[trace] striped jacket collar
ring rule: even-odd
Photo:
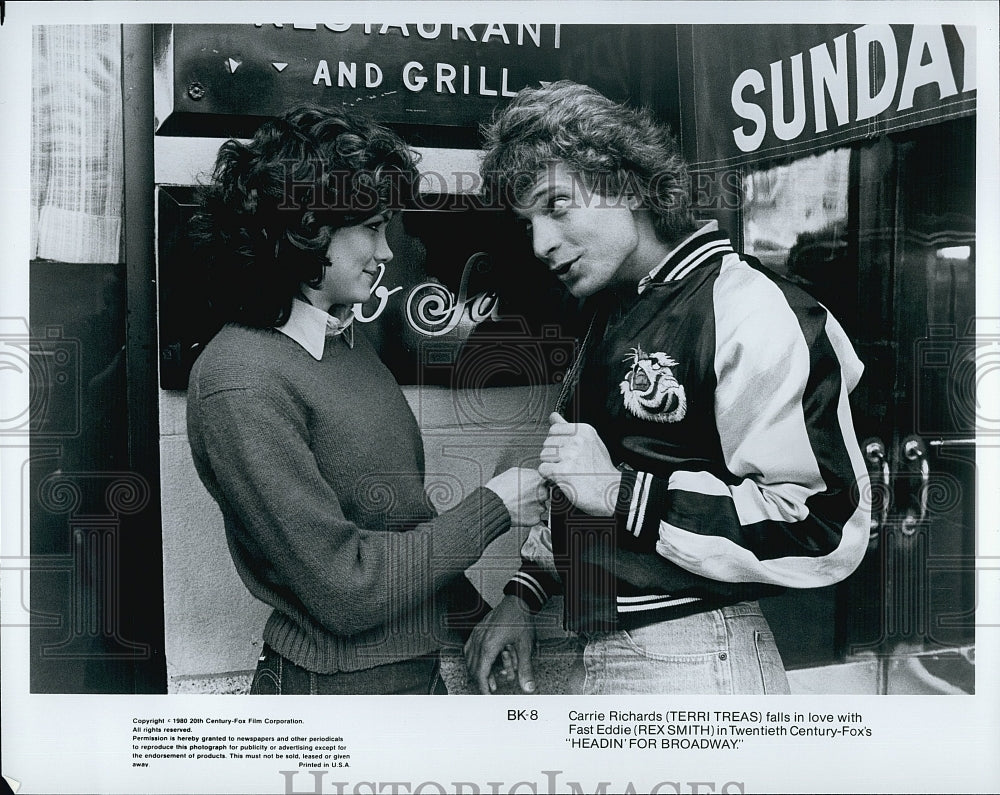
[[[678,245],[646,276],[641,279],[637,289],[640,295],[652,283],[663,283],[681,279],[702,264],[720,254],[734,253],[734,249],[726,233],[719,231],[718,222],[713,220],[707,222]]]

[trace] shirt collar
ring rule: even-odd
[[[717,221],[711,220],[706,222],[669,252],[664,259],[645,276],[640,280],[637,290],[640,295],[652,282],[665,282],[681,279],[701,264],[719,254],[733,253],[734,249],[727,235],[719,230]]]
[[[318,361],[322,359],[327,336],[342,336],[350,348],[354,348],[353,310],[349,310],[346,317],[342,320],[298,298],[293,298],[290,315],[286,323],[276,329],[296,342]]]

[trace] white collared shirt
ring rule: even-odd
[[[354,344],[353,330],[354,310],[349,310],[344,320],[337,318],[299,298],[293,298],[290,315],[285,324],[275,328],[296,342],[318,361],[322,359],[327,336],[343,336],[345,342],[352,348]]]

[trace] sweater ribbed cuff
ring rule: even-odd
[[[615,515],[620,548],[641,552],[654,552],[659,536],[660,518],[669,497],[667,479],[656,477],[648,473],[631,470],[627,470],[622,473],[620,489],[615,509]]]
[[[511,517],[503,501],[495,492],[485,487],[479,487],[473,493],[469,501],[474,503],[478,512],[479,527],[481,527],[483,548],[511,528]]]
[[[456,506],[440,514],[434,521],[434,555],[441,566],[446,559],[457,563],[463,558],[467,559],[463,569],[475,562],[490,543],[511,527],[510,515],[504,503],[494,491],[479,486]]]

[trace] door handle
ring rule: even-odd
[[[877,541],[879,528],[885,525],[888,519],[891,497],[890,481],[891,477],[889,464],[884,443],[879,439],[874,437],[864,442],[864,454],[869,463],[880,470],[881,478],[881,504],[878,518],[873,511],[870,521],[870,543]],[[874,497],[875,491],[873,487],[872,492],[873,508],[876,504]]]
[[[908,508],[902,523],[902,532],[906,535],[913,535],[917,529],[927,518],[927,507],[929,488],[929,466],[926,448],[922,440],[916,436],[909,436],[903,442],[902,448],[904,457],[909,461],[918,463],[920,475],[920,484],[917,501],[919,513],[915,515],[912,507]]]

